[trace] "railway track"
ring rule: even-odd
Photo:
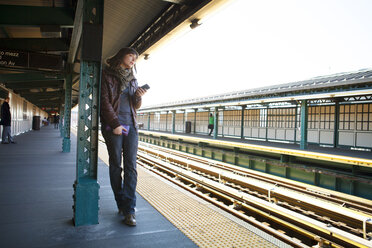
[[[152,145],[141,143],[138,154],[138,164],[169,180],[261,229],[294,247],[372,247],[372,201],[307,185],[290,180],[242,168],[238,168],[228,164]]]
[[[325,189],[310,185],[285,179],[280,177],[273,176],[263,173],[246,169],[236,166],[214,160],[208,159],[178,151],[152,145],[153,148],[158,151],[161,151],[184,158],[189,159],[187,160],[198,162],[215,168],[224,169],[224,170],[243,175],[247,177],[258,179],[265,182],[269,183],[274,184],[279,187],[282,187],[288,189],[292,189],[296,191],[335,203],[347,208],[352,209],[363,212],[369,215],[372,215],[372,201],[349,195],[330,190],[325,190]]]

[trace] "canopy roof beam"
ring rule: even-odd
[[[176,4],[185,5],[189,5],[193,3],[194,2],[196,1],[192,0],[163,0],[163,1],[172,3]]]
[[[153,21],[151,25],[143,30],[139,36],[130,43],[130,47],[131,47],[137,50],[140,55],[144,52],[172,30],[175,28],[211,1],[212,0],[205,0],[203,1],[186,1],[191,3],[188,5],[179,5],[173,4],[166,10],[157,18]]]
[[[36,99],[40,99],[44,97],[58,97],[63,95],[63,91],[53,91],[51,92],[25,92],[21,94],[23,96],[21,97],[29,98],[36,97]]]
[[[34,72],[30,73],[22,73],[4,74],[0,74],[0,82],[3,83],[17,82],[34,81],[47,81],[64,80],[64,76],[63,74],[49,73],[43,73]]]
[[[60,81],[35,81],[17,82],[5,83],[6,87],[15,90],[27,89],[34,88],[48,88],[63,87],[63,82],[62,80]]]
[[[39,52],[41,51],[46,52],[51,51],[55,52],[54,51],[66,52],[70,49],[67,43],[67,40],[62,38],[4,38],[0,39],[0,47],[4,49],[13,49],[18,50],[35,51]]]
[[[1,5],[0,26],[30,26],[53,25],[57,25],[63,27],[67,27],[72,28],[73,26],[74,12],[72,8],[50,7],[24,6],[10,5]]]
[[[67,63],[72,64],[76,61],[75,60],[76,54],[78,49],[82,31],[82,24],[83,4],[83,0],[78,0],[74,19],[72,36],[71,39],[68,56]]]

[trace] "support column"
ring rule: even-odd
[[[243,105],[242,107],[241,118],[241,139],[244,139],[244,114],[246,106],[247,105]]]
[[[218,108],[215,108],[214,113],[214,126],[213,135],[213,139],[217,139],[218,135]]]
[[[307,149],[307,133],[308,127],[307,129],[308,123],[308,111],[307,100],[303,100],[301,103],[301,134],[300,149]]]
[[[151,114],[149,111],[148,116],[148,122],[147,129],[149,132],[150,128],[151,118]]]
[[[64,110],[64,106],[61,105],[63,104],[61,104],[59,116],[59,123],[60,137],[62,138],[64,137],[63,122]]]
[[[176,133],[175,132],[175,123],[176,111],[173,110],[172,113],[172,134]]]
[[[72,97],[72,74],[67,74],[65,80],[65,104],[64,109],[63,128],[61,125],[61,130],[63,130],[63,138],[62,151],[65,152],[70,152],[70,148],[71,144],[70,137],[71,116]],[[60,119],[62,119],[62,116],[60,116]]]
[[[333,147],[336,148],[338,147],[339,137],[339,129],[340,109],[339,101],[337,98],[335,101],[335,107],[334,128],[334,132]]]
[[[266,106],[265,117],[265,141],[268,141],[268,112],[269,108],[270,107]]]
[[[298,118],[297,120],[298,110],[298,106],[296,101],[295,106],[295,116],[294,131],[294,142],[296,145],[297,141],[297,126]]]
[[[75,226],[98,224],[98,212],[99,208],[98,203],[99,198],[98,194],[100,186],[97,181],[98,149],[98,129],[101,74],[102,34],[103,36],[103,0],[83,0],[82,19],[82,29],[81,50],[80,79],[78,123],[77,146],[77,159],[76,180],[74,184],[74,222]]]

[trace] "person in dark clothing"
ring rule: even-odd
[[[136,110],[139,109],[142,103],[142,97],[147,91],[139,87],[133,72],[133,68],[139,54],[132,48],[122,48],[118,53],[106,61],[108,64],[102,73],[100,115],[102,134],[105,140],[109,156],[109,172],[111,185],[115,198],[119,212],[119,214],[123,214],[125,224],[132,226],[136,225],[135,213],[136,199],[137,172],[136,167],[136,160],[138,145],[138,133],[137,114]],[[124,179],[122,175],[123,168],[121,167],[122,157],[124,161]]]
[[[57,129],[59,128],[59,115],[56,114],[54,117],[54,128]]]
[[[44,119],[42,121],[43,126],[47,126],[49,123],[46,117],[44,117]]]
[[[7,96],[1,108],[1,125],[3,125],[2,140],[1,144],[4,144],[15,143],[12,136],[11,135],[11,115],[10,111],[9,102],[10,98],[8,97]]]

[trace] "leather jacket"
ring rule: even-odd
[[[102,71],[100,107],[100,118],[102,127],[109,125],[111,129],[114,129],[120,125],[118,117],[120,106],[120,97],[121,93],[120,84],[120,80],[115,74],[111,74],[109,70],[104,69]],[[137,116],[137,109],[141,108],[142,101],[142,97],[136,97],[135,94],[138,88],[138,83],[136,79],[133,79],[129,84],[129,97],[130,107],[132,115],[135,128],[138,130],[138,126],[136,118]]]

